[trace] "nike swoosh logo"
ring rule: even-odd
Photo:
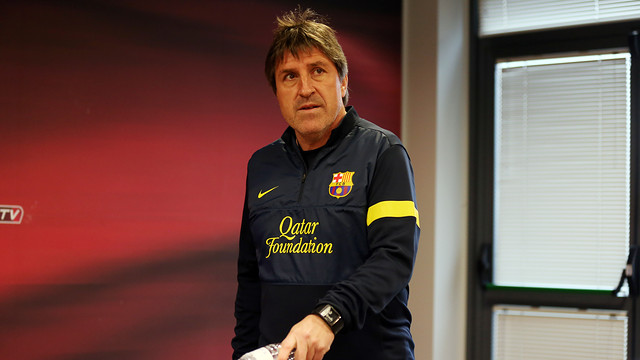
[[[259,200],[261,198],[270,192],[274,190],[280,186],[276,186],[264,192],[260,191],[258,195]]]

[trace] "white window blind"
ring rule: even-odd
[[[635,19],[640,18],[640,1],[636,0],[479,0],[480,36],[507,33],[519,31],[571,26],[595,23]]]
[[[627,315],[624,311],[602,310],[578,310],[558,308],[535,308],[508,306],[496,306],[493,311],[493,327],[492,360],[554,360],[577,359],[604,360],[627,360],[627,344],[628,320]]]
[[[494,266],[493,281],[495,285],[578,289],[611,290],[615,288],[626,263],[629,243],[630,171],[630,59],[628,53],[497,63],[496,68],[496,130],[494,204]]]

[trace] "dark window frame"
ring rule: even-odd
[[[496,60],[511,57],[534,56],[609,49],[629,48],[629,34],[640,29],[639,20],[490,36],[479,38],[478,33],[478,0],[471,0],[469,106],[470,115],[469,122],[469,237],[468,277],[467,360],[491,360],[492,306],[499,304],[628,310],[629,316],[628,359],[640,359],[640,353],[636,344],[640,344],[640,317],[636,308],[638,304],[637,298],[623,298],[586,291],[531,289],[487,289],[482,282],[491,282],[491,248],[493,236],[493,177],[494,155],[494,70]],[[632,54],[631,87],[631,173],[630,245],[637,245],[640,220],[637,197],[639,193],[638,162],[638,146],[640,139],[638,122],[640,102],[640,68],[636,55]]]

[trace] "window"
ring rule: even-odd
[[[479,34],[482,36],[537,29],[544,29],[588,24],[609,22],[618,20],[637,19],[640,15],[640,2],[636,0],[539,0],[535,1],[523,0],[479,0],[481,22]]]
[[[493,313],[493,359],[498,360],[521,359],[534,360],[555,359],[586,359],[597,360],[626,359],[627,353],[627,317],[625,311],[609,311],[583,310],[567,308],[541,308],[509,306],[495,306]]]
[[[619,280],[621,267],[626,261],[629,246],[630,106],[629,102],[630,56],[625,52],[582,56],[570,56],[520,61],[497,61],[495,76],[496,90],[494,192],[494,263],[493,284],[505,286],[592,289],[610,290]]]
[[[636,298],[623,291],[612,297],[625,266],[629,250],[637,241],[638,147],[637,109],[640,97],[635,45],[639,41],[634,31],[640,27],[639,1],[588,1],[600,14],[578,20],[563,15],[561,7],[579,18],[581,1],[476,0],[473,7],[471,69],[469,269],[469,324],[467,358],[484,360],[589,358],[594,359],[634,359],[640,355],[635,345],[640,340]],[[623,10],[625,17],[602,15],[616,6]],[[490,25],[499,16],[502,28]],[[552,16],[544,12],[557,5]],[[516,14],[524,10],[525,17]]]

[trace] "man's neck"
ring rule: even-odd
[[[296,132],[296,142],[302,151],[309,151],[317,149],[325,145],[330,137],[330,133],[329,133],[321,138],[315,139],[300,134]]]
[[[343,107],[333,124],[326,132],[319,134],[302,134],[295,130],[296,140],[299,147],[304,151],[308,151],[317,149],[325,145],[329,140],[331,136],[333,130],[339,126],[346,115],[346,111],[344,107]]]

